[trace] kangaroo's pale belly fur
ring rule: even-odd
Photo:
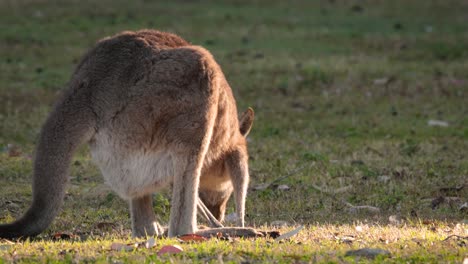
[[[164,149],[160,149],[148,151],[128,149],[120,138],[116,138],[114,134],[110,131],[104,131],[96,134],[93,141],[90,145],[92,158],[99,167],[106,182],[116,193],[124,199],[129,199],[142,196],[153,192],[161,188],[167,187],[171,183],[174,173],[174,158],[173,154]]]

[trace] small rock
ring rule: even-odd
[[[400,225],[402,223],[403,219],[398,215],[391,215],[390,217],[389,215],[389,220],[390,224],[396,225]]]
[[[135,249],[135,245],[129,244],[116,243],[112,243],[111,248],[112,251],[133,251]]]
[[[365,228],[366,229],[368,229],[360,225],[356,225],[358,226],[355,226],[355,230],[358,232],[363,232]]]
[[[148,249],[153,247],[156,246],[156,242],[154,238],[155,237],[152,237],[145,242],[145,247]]]
[[[273,227],[277,227],[276,228],[289,226],[289,223],[287,221],[277,220],[272,222],[269,224]]]
[[[390,181],[391,179],[391,177],[386,175],[381,175],[383,176],[378,176],[377,180],[383,183],[386,183]]]
[[[287,190],[288,190],[291,188],[287,185],[280,185],[276,188],[279,190],[284,190],[282,191]]]
[[[391,254],[389,251],[381,249],[375,248],[362,248],[362,249],[346,251],[345,256],[352,256],[365,257],[371,259],[373,259],[380,255],[386,256],[387,257],[391,255]]]

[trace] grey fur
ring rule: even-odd
[[[201,47],[191,45],[176,35],[152,30],[143,30],[135,32],[125,32],[102,40],[85,55],[77,67],[63,95],[54,107],[42,129],[34,164],[33,187],[33,202],[28,211],[18,220],[10,224],[0,225],[0,238],[17,238],[37,235],[50,225],[62,205],[69,172],[69,165],[73,154],[79,145],[88,142],[94,160],[100,168],[107,183],[123,198],[130,202],[133,236],[160,235],[162,231],[152,210],[151,194],[161,188],[173,185],[171,214],[168,235],[172,236],[197,232],[196,217],[199,190],[201,199],[211,211],[215,211],[218,220],[223,220],[226,201],[234,190],[239,226],[244,227],[245,201],[249,177],[247,146],[245,136],[250,129],[253,119],[253,111],[249,109],[239,123],[235,101],[230,87],[219,66],[208,51]]]

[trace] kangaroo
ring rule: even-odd
[[[172,196],[168,236],[197,233],[197,205],[204,217],[210,216],[223,221],[227,201],[234,192],[238,227],[244,227],[245,201],[249,179],[247,146],[246,137],[251,128],[254,116],[253,110],[249,108],[239,119],[235,99],[222,71],[208,50],[192,45],[177,35],[153,30],[142,30],[134,32],[126,31],[98,42],[95,47],[86,53],[76,68],[64,92],[53,108],[41,130],[34,162],[32,205],[21,218],[12,223],[0,225],[0,238],[14,238],[35,236],[48,227],[56,216],[63,202],[69,171],[69,166],[74,152],[82,144],[89,143],[92,159],[99,167],[107,184],[121,197],[129,202],[133,236],[162,235],[164,231],[156,220],[152,205],[152,193],[172,185]]]

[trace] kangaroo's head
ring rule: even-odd
[[[236,204],[242,204],[242,209],[249,179],[248,168],[248,159],[246,138],[252,127],[254,116],[253,108],[249,108],[239,116],[239,131],[242,138],[238,139],[229,152],[225,153],[222,159],[215,162],[208,168],[203,171],[200,181],[200,189],[199,196],[211,212],[218,220],[223,221],[226,209],[227,202],[233,191],[236,193],[236,199],[242,199],[236,202]],[[243,208],[238,215],[243,218]]]

